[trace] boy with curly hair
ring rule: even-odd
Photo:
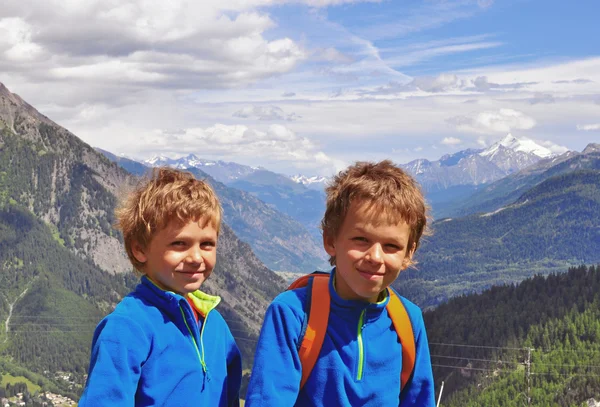
[[[241,355],[226,322],[215,308],[221,298],[198,291],[215,267],[217,242],[222,214],[222,210],[216,194],[208,184],[195,178],[190,173],[167,168],[154,169],[151,179],[138,187],[116,211],[117,225],[123,234],[126,252],[132,264],[142,275],[140,284],[116,306],[115,310],[99,323],[93,337],[89,375],[79,406],[169,406],[176,407],[192,405],[217,406],[239,406],[239,392],[241,380]]]
[[[411,336],[400,338],[396,318],[387,308],[392,299],[398,303],[398,296],[389,288],[401,272],[413,263],[413,256],[427,225],[427,206],[415,180],[389,160],[376,163],[358,162],[336,176],[326,190],[326,211],[322,221],[323,243],[333,268],[329,276],[312,276],[312,285],[320,281],[322,297],[330,297],[325,306],[315,307],[315,291],[308,286],[288,290],[276,297],[267,310],[257,347],[254,365],[246,397],[246,407],[267,406],[342,406],[346,407],[365,406],[377,407],[404,406],[430,407],[435,405],[432,371],[427,338],[421,311],[416,305],[400,297],[407,324],[412,325]],[[313,369],[305,371],[305,336],[314,334],[315,328],[307,329],[307,321],[314,313],[327,314],[320,350],[313,354]],[[404,378],[403,365],[408,359],[412,368]],[[412,352],[404,352],[410,341]]]

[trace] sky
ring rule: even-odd
[[[192,153],[204,159],[231,161],[288,174],[328,175],[357,160],[389,159],[402,164],[418,158],[434,160],[463,149],[487,147],[508,134],[534,140],[558,153],[567,149],[581,151],[589,142],[600,142],[600,2],[596,0],[308,0],[206,0],[198,1],[130,0],[3,0],[0,10],[0,81],[44,114],[91,145],[139,160],[161,155],[175,158]]]

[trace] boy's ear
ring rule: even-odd
[[[326,232],[323,232],[323,245],[325,250],[329,256],[335,256],[334,238],[330,237]]]
[[[411,265],[413,256],[416,250],[416,243],[413,243],[413,244],[412,248],[408,251],[404,259],[403,264],[403,268],[406,268]]]
[[[132,245],[131,250],[132,248],[132,253],[136,260],[141,263],[145,263],[147,260],[147,256],[145,255],[145,251],[143,247],[137,242],[133,242]]]

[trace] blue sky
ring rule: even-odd
[[[441,155],[469,148],[483,148],[511,133],[518,137],[530,138],[559,152],[566,148],[580,151],[590,142],[600,141],[600,23],[600,1],[484,0],[391,0],[206,0],[199,2],[130,0],[115,2],[84,0],[78,2],[5,0],[0,11],[0,82],[93,146],[142,159],[161,154],[173,157],[193,153],[201,157],[263,166],[279,172],[328,175],[353,161],[389,158],[402,163],[418,158],[438,159]]]

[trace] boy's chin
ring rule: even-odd
[[[203,284],[193,284],[195,285],[190,285],[185,287],[182,289],[183,293],[182,295],[186,295],[196,291],[200,289],[202,285]]]

